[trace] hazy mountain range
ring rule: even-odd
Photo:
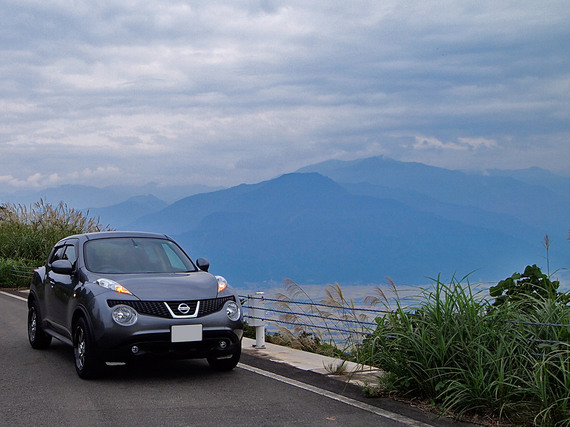
[[[550,270],[570,267],[568,232],[570,213],[570,180],[538,168],[511,171],[491,170],[480,174],[449,170],[413,163],[406,163],[380,157],[352,161],[327,161],[268,181],[213,191],[208,190],[179,199],[173,203],[155,195],[174,194],[184,189],[154,191],[150,186],[137,189],[96,189],[89,187],[68,186],[50,190],[50,202],[64,200],[71,206],[85,208],[114,228],[163,232],[176,238],[194,258],[204,256],[210,259],[213,272],[223,274],[236,285],[291,279],[303,284],[339,282],[346,285],[355,284],[383,283],[388,275],[398,284],[423,284],[440,273],[446,281],[454,273],[461,277],[473,271],[470,281],[498,281],[535,262],[546,271],[546,250],[543,243],[546,233],[550,238]],[[104,208],[100,202],[106,192],[108,201],[115,201]]]
[[[168,204],[187,196],[199,193],[213,191],[221,188],[202,185],[182,186],[178,185],[166,186],[160,186],[154,183],[149,183],[139,186],[118,185],[99,188],[94,186],[76,185],[66,185],[38,190],[27,190],[14,193],[3,193],[0,188],[0,202],[20,203],[28,205],[42,199],[48,203],[56,204],[63,200],[68,206],[81,209],[106,208],[123,202],[132,197],[147,195],[159,195],[161,200]]]

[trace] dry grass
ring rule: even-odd
[[[33,265],[38,266],[44,263],[51,249],[56,242],[69,235],[110,230],[110,226],[104,226],[99,222],[99,218],[89,217],[89,213],[84,213],[78,210],[70,208],[62,202],[54,206],[41,200],[28,206],[20,204],[3,203],[0,207],[0,259],[5,267],[15,264],[19,266],[28,266]],[[20,279],[13,278],[17,283]]]

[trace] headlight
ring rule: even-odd
[[[241,315],[239,306],[234,302],[229,302],[226,307],[226,313],[229,319],[233,321],[235,321],[239,320],[240,316]]]
[[[136,310],[129,306],[125,305],[118,305],[113,308],[112,313],[113,320],[118,324],[122,326],[129,326],[133,325],[137,322],[138,318],[138,314],[137,314]]]
[[[114,291],[120,293],[127,294],[131,294],[131,292],[118,283],[112,280],[103,278],[100,278],[95,281],[96,284],[100,286]]]
[[[218,284],[218,293],[220,293],[224,290],[225,290],[227,286],[227,282],[225,278],[221,276],[215,276],[217,280]]]

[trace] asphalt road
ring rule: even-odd
[[[230,372],[221,373],[210,370],[206,360],[172,361],[136,366],[109,366],[101,380],[82,381],[75,373],[71,348],[55,340],[48,350],[33,350],[27,341],[26,326],[27,307],[25,301],[0,293],[0,426],[99,426],[104,425],[145,426],[191,426],[218,425],[246,426],[316,425],[369,426],[430,425],[448,424],[411,408],[402,415],[390,411],[405,409],[402,405],[387,400],[362,398],[359,391],[318,374],[310,374],[254,357],[245,355],[237,368]]]

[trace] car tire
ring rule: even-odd
[[[91,332],[85,319],[80,317],[73,327],[73,348],[76,371],[79,377],[83,379],[92,379],[99,376],[103,367],[103,363],[96,353],[93,342]]]
[[[48,347],[51,343],[52,337],[46,333],[43,329],[41,325],[41,316],[38,309],[37,303],[33,301],[29,304],[28,317],[28,337],[31,347],[35,349],[44,349]]]
[[[218,371],[229,371],[235,368],[239,362],[241,355],[241,342],[240,345],[236,351],[229,357],[225,356],[221,357],[208,357],[207,360],[211,368]]]

